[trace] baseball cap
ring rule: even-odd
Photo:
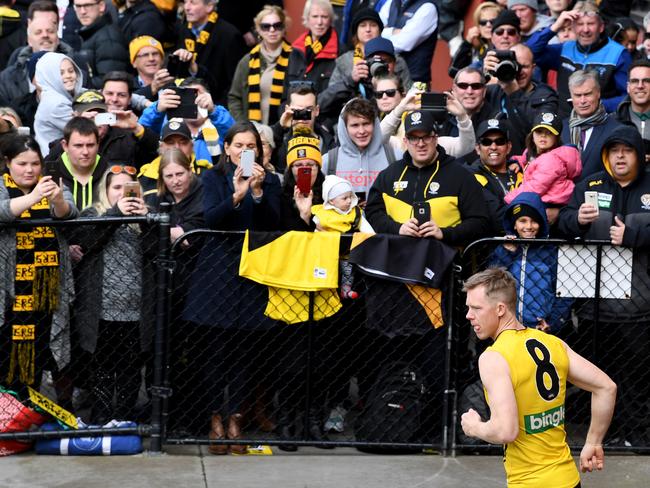
[[[405,134],[407,135],[415,131],[422,131],[428,133],[435,131],[435,123],[433,113],[429,111],[423,111],[418,110],[411,112],[407,115],[404,123],[405,125]]]
[[[107,108],[104,96],[97,90],[87,90],[74,99],[72,109],[79,114],[90,110],[107,112]]]
[[[366,58],[370,57],[376,54],[385,53],[395,58],[395,52],[393,43],[389,40],[380,36],[370,40],[365,44],[364,49],[364,54]]]
[[[161,135],[161,140],[163,141],[169,137],[173,135],[180,135],[190,140],[192,139],[191,132],[189,128],[186,123],[182,119],[178,118],[172,118],[165,124],[162,130]]]
[[[480,123],[477,132],[477,137],[480,138],[489,132],[494,131],[500,132],[506,136],[506,138],[509,138],[509,129],[507,120],[503,119],[491,118]]]
[[[545,128],[555,135],[559,136],[562,130],[562,121],[556,114],[548,112],[537,114],[534,120],[533,125],[531,132],[539,128]]]

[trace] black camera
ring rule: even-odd
[[[519,72],[520,67],[516,59],[515,52],[508,50],[496,50],[495,54],[499,61],[494,70],[493,73],[499,81],[509,82],[514,80]]]
[[[382,58],[378,56],[367,58],[366,61],[369,71],[369,77],[378,76],[384,75],[389,73],[389,69],[388,65]]]
[[[295,109],[297,110],[293,110],[293,115],[292,117],[294,121],[307,121],[311,120],[312,116],[312,110],[310,109]]]

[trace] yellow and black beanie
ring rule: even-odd
[[[288,141],[287,161],[287,166],[291,166],[295,161],[303,159],[310,159],[316,162],[319,166],[322,166],[322,158],[320,148],[320,139],[313,137],[294,137]]]

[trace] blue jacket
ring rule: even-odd
[[[557,247],[548,245],[526,245],[517,245],[517,249],[513,253],[500,245],[490,258],[490,266],[496,266],[505,267],[514,277],[517,283],[517,317],[526,327],[536,327],[539,318],[543,318],[550,326],[553,333],[559,331],[568,319],[573,299],[555,297],[557,266]],[[503,224],[507,234],[516,235],[514,228],[513,208],[518,204],[525,204],[538,212],[540,227],[537,237],[544,238],[548,237],[549,228],[543,203],[537,193],[523,192],[506,208]]]
[[[570,97],[568,86],[568,78],[575,70],[588,68],[599,72],[602,102],[607,112],[615,112],[618,105],[626,95],[628,69],[632,60],[628,51],[620,44],[604,36],[592,45],[584,47],[579,45],[575,40],[557,44],[547,44],[557,34],[548,27],[533,34],[526,44],[533,50],[535,63],[544,70],[553,69],[558,70],[558,92],[560,100],[560,115],[565,116],[570,113],[570,106],[566,100]]]

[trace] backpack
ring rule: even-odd
[[[405,362],[391,362],[382,368],[369,393],[366,405],[355,422],[355,434],[357,441],[396,443],[409,443],[418,442],[417,437],[420,432],[426,389],[421,372],[417,367]],[[420,452],[421,449],[405,448],[363,448],[368,452]]]
[[[337,170],[338,160],[339,147],[337,146],[327,152],[328,158],[328,168],[327,175],[335,175]],[[389,164],[389,165],[393,164],[396,160],[395,154],[393,148],[388,144],[383,144],[384,151]]]

